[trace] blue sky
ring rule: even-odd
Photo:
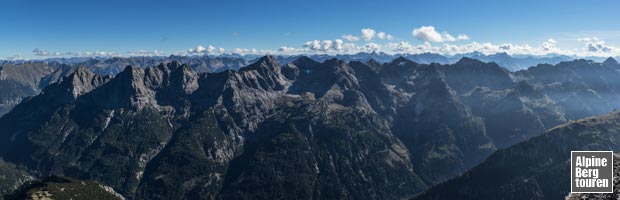
[[[128,0],[83,1],[3,0],[0,5],[0,58],[37,58],[58,56],[87,55],[105,52],[110,55],[187,54],[195,53],[248,52],[253,48],[262,53],[351,53],[374,50],[392,53],[417,53],[425,51],[448,54],[476,50],[488,53],[498,52],[543,54],[552,53],[587,55],[618,55],[620,44],[620,1],[573,1],[569,0],[537,1],[467,1],[463,0],[415,1],[276,1],[272,0],[254,1],[162,1]],[[374,30],[374,37],[364,41],[361,30],[367,28]],[[355,41],[345,40],[342,35],[351,35],[361,39]],[[382,40],[378,38],[379,32],[384,32]],[[418,28],[418,36],[412,33]]]

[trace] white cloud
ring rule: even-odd
[[[413,29],[412,34],[415,37],[420,40],[427,42],[449,42],[465,40],[469,40],[469,37],[466,35],[459,35],[455,37],[450,34],[446,32],[440,33],[434,29],[436,28],[432,26],[423,26],[418,28]]]
[[[194,52],[197,53],[202,53],[206,51],[208,49],[202,46],[203,45],[198,45],[195,50]]]
[[[333,44],[331,45],[333,45],[333,49],[337,50],[335,51],[340,51],[344,48],[343,44],[345,43],[341,40],[339,39],[335,39],[337,40],[334,40]]]
[[[304,44],[303,47],[310,48],[308,49],[315,50],[321,50],[321,42],[318,40],[312,40],[314,41],[309,41]]]
[[[547,51],[552,51],[556,50],[556,47],[557,41],[552,38],[551,38],[546,41],[542,43],[542,50]]]
[[[286,54],[291,53],[293,53],[299,50],[293,47],[291,47],[283,46],[279,48],[278,51]]]
[[[119,56],[121,55],[113,52],[100,51],[90,52],[67,52],[63,53],[57,52],[51,52],[46,50],[42,50],[38,48],[36,48],[32,51],[35,56],[50,57],[86,57],[97,56],[108,57],[115,56]]]
[[[94,52],[90,52],[78,53],[74,55],[88,56],[97,56],[108,57],[115,56],[119,56],[121,55],[113,52],[100,51],[96,51]]]
[[[323,49],[321,50],[327,51],[331,49],[332,47],[333,42],[330,40],[323,40],[321,48]]]
[[[308,52],[308,49],[306,48],[297,48],[285,46],[281,46],[278,50],[279,53],[284,54],[290,55],[301,54]]]
[[[394,37],[392,35],[385,32],[379,32],[371,28],[363,28],[365,29],[361,29],[361,37],[364,41],[369,42],[375,37],[381,40],[392,40]],[[350,42],[356,42],[360,40],[360,37],[353,35],[349,34],[345,34],[340,37]]]
[[[435,28],[432,26],[422,26],[422,27],[414,29],[412,32],[412,33],[415,37],[424,41],[437,42],[442,42],[443,40],[442,35],[436,31],[435,32]]]
[[[304,53],[328,53],[326,54],[342,53],[346,54],[351,53],[357,53],[364,50],[364,46],[358,47],[355,43],[351,42],[346,42],[341,39],[337,39],[333,40],[314,40],[306,42],[302,45],[302,49],[296,49],[288,47],[286,48],[281,47],[278,51],[283,53],[286,52],[288,53],[292,51]]]
[[[203,53],[212,54],[221,54],[225,53],[225,49],[223,48],[218,48],[214,46],[210,45],[206,46],[208,47],[201,46],[203,45],[199,45],[195,48],[191,48],[187,50],[179,52],[177,53],[182,55],[193,54],[205,54]]]
[[[385,45],[386,47],[390,49],[394,52],[399,53],[407,52],[411,52],[413,51],[413,47],[410,43],[405,41],[400,41],[402,42],[394,43],[389,43]]]
[[[600,39],[597,37],[580,37],[582,38],[577,38],[577,41],[585,43],[583,49],[582,47],[582,52],[578,52],[579,55],[584,56],[617,56],[620,52],[620,48],[609,45],[604,40]]]
[[[463,35],[458,35],[456,39],[459,40],[469,40],[470,39],[469,36],[462,34]]]
[[[152,50],[153,51],[145,50],[138,50],[134,51],[127,51],[127,55],[130,56],[162,56],[164,55],[164,51]]]
[[[286,53],[292,52],[296,50],[297,49],[293,47],[281,46],[278,50],[278,51]]]
[[[384,32],[378,32],[380,33],[376,33],[378,34],[376,35],[378,39],[385,40],[392,40],[393,38],[393,36]]]
[[[188,49],[186,52],[189,54],[198,54],[203,53],[208,49],[201,45],[196,46],[198,47],[192,49]]]
[[[356,36],[348,34],[344,34],[346,35],[342,35],[342,38],[346,40],[351,42],[355,42],[360,40],[360,38]]]
[[[581,40],[586,42],[585,49],[587,52],[598,53],[608,53],[617,52],[619,49],[615,47],[607,45],[606,42],[595,37],[593,38],[583,38],[585,39]]]
[[[359,52],[357,45],[353,43],[345,43],[342,45],[343,49],[339,52],[344,53],[355,53]]]
[[[347,47],[350,47],[344,41],[340,39],[335,39],[337,40],[325,40],[321,41],[317,40],[309,41],[304,44],[303,47],[313,51],[322,52],[340,52],[344,51]]]
[[[386,37],[386,33],[384,32],[380,32],[376,34],[377,38],[382,39],[384,39]]]
[[[381,49],[381,45],[374,43],[368,43],[364,45],[360,50],[364,52],[379,52]]]
[[[213,46],[209,45],[206,50],[208,53],[212,53],[215,52],[216,48]]]
[[[365,41],[369,41],[373,38],[375,37],[376,31],[373,29],[369,28],[365,28],[361,30],[362,37]]]
[[[33,52],[35,56],[70,56],[75,53],[70,52],[64,53],[56,52],[52,52],[44,50],[38,49],[40,48],[36,48],[31,52]]]
[[[422,53],[435,53],[447,55],[451,55],[475,52],[476,51],[485,54],[492,54],[505,52],[509,54],[519,54],[542,55],[552,53],[556,53],[566,55],[573,55],[578,53],[570,50],[560,49],[556,47],[557,41],[551,39],[540,44],[540,46],[533,46],[526,44],[513,44],[509,43],[501,44],[485,43],[473,42],[466,44],[459,45],[449,44],[434,45],[430,42],[424,42],[423,44],[415,45],[410,44],[409,42],[403,41],[396,43],[389,43],[384,46],[388,52],[417,54]]]
[[[587,48],[589,52],[610,52],[615,50],[615,48],[610,46],[607,46],[604,41],[597,41],[595,42],[591,42],[587,43]]]
[[[9,56],[4,58],[4,60],[24,60],[28,59],[20,55],[12,55],[14,56]]]
[[[45,51],[38,48],[34,48],[32,52],[33,52],[35,56],[49,56],[50,54],[50,52],[49,51]]]
[[[231,52],[234,53],[243,55],[248,54],[268,54],[270,55],[275,54],[275,51],[271,50],[259,50],[255,48],[250,49],[244,48],[236,48]]]

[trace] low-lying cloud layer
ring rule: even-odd
[[[51,52],[46,50],[38,49],[40,48],[35,48],[32,52],[35,56],[52,57],[80,57],[101,56],[105,57],[110,56],[117,56],[122,55],[112,52],[101,51],[85,52],[63,52],[65,53],[57,52]]]

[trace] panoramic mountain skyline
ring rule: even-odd
[[[461,174],[485,162],[486,157],[502,149],[521,144],[555,126],[590,116],[607,113],[620,105],[620,88],[616,79],[620,73],[620,64],[611,58],[601,63],[584,60],[562,62],[556,65],[541,64],[526,70],[511,72],[494,63],[464,58],[453,64],[420,64],[401,57],[385,63],[352,61],[348,62],[334,58],[318,62],[302,56],[281,66],[274,56],[263,56],[245,67],[218,72],[198,72],[192,63],[164,62],[147,68],[128,65],[115,76],[94,74],[89,68],[98,70],[98,65],[66,69],[67,65],[45,67],[60,69],[51,72],[63,77],[37,78],[50,81],[39,94],[24,99],[0,119],[0,175],[9,177],[0,181],[0,195],[25,195],[45,190],[31,187],[35,180],[54,186],[44,177],[57,176],[93,181],[92,185],[110,186],[110,194],[119,194],[129,199],[250,199],[279,197],[286,199],[400,199],[414,196],[446,181],[459,179]],[[44,62],[26,62],[22,68],[43,68]],[[10,94],[15,81],[7,79],[3,90]],[[97,187],[77,189],[83,193],[98,192]],[[568,195],[567,191],[559,190],[554,195]]]
[[[620,199],[620,27],[617,18],[620,1],[533,0],[511,1],[471,0],[404,1],[250,0],[181,0],[171,1],[119,0],[7,0],[0,2],[0,170],[0,200],[43,199],[75,200],[260,199],[406,199],[421,200],[468,199],[477,200]]]
[[[478,1],[474,2],[444,1],[422,2],[398,1],[375,3],[370,2],[292,1],[228,1],[224,2],[188,1],[161,3],[152,3],[148,1],[108,1],[104,2],[58,1],[10,1],[2,2],[4,10],[0,15],[4,20],[1,25],[7,30],[0,33],[0,59],[39,59],[59,57],[130,56],[151,56],[219,54],[353,54],[361,52],[384,52],[390,54],[416,54],[429,52],[450,55],[477,52],[488,54],[500,53],[538,55],[557,54],[581,57],[596,56],[620,56],[620,31],[613,15],[620,4],[616,1],[581,2],[577,1],[516,1],[512,2]]]

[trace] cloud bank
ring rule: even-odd
[[[52,52],[38,48],[34,48],[32,52],[35,56],[48,57],[89,57],[100,56],[105,57],[116,56],[120,56],[121,54],[116,53],[112,52],[100,51],[89,52],[91,51],[83,52],[63,52],[65,53],[57,52]]]

